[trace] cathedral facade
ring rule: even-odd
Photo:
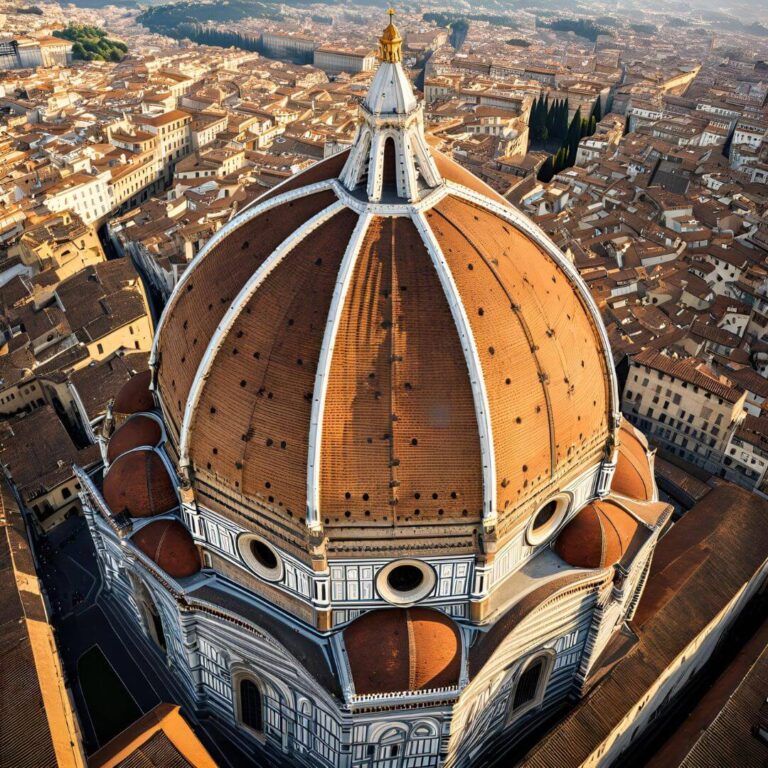
[[[422,109],[402,68],[400,34],[391,22],[381,38],[381,63],[360,110],[360,126],[353,146],[279,185],[222,228],[191,263],[173,292],[157,330],[149,371],[132,379],[114,401],[103,432],[104,473],[80,473],[82,497],[106,586],[125,617],[167,658],[187,707],[218,719],[258,764],[263,755],[287,765],[401,768],[478,765],[497,746],[521,740],[563,703],[579,698],[609,640],[634,615],[657,539],[672,509],[659,501],[646,439],[622,420],[610,347],[597,307],[572,264],[534,224],[479,180],[429,146]]]

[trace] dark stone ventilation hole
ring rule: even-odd
[[[554,516],[558,508],[558,503],[556,500],[552,500],[543,506],[535,516],[533,524],[533,530],[539,529],[545,526]]]
[[[250,544],[250,551],[255,560],[266,569],[271,570],[277,567],[278,562],[275,553],[264,543],[258,540],[253,540]]]
[[[241,380],[240,383],[240,387],[245,387],[247,383],[246,380]]]
[[[393,569],[387,576],[387,582],[391,589],[397,592],[409,592],[416,589],[423,583],[424,575],[420,569],[412,565],[400,565]]]

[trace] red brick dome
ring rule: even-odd
[[[425,608],[397,608],[371,611],[358,618],[344,630],[343,635],[356,693],[360,695],[439,688],[458,684],[462,652],[460,634],[456,625],[448,616],[436,610]]]
[[[138,414],[130,417],[114,432],[109,441],[107,449],[107,458],[110,463],[122,454],[135,448],[146,446],[154,447],[160,444],[162,437],[162,430],[157,420],[150,417]]]
[[[199,553],[189,532],[179,521],[165,519],[152,522],[142,528],[132,536],[133,543],[169,575],[175,578],[181,578],[190,576],[198,572],[201,566]]]
[[[118,457],[111,465],[104,478],[103,485],[103,496],[108,506],[114,514],[126,513],[132,517],[147,517],[165,513],[179,505],[172,480],[160,455],[153,450],[135,450]]]
[[[612,359],[599,313],[585,285],[554,244],[500,196],[448,158],[427,147],[418,120],[399,130],[411,133],[394,147],[398,163],[370,136],[379,129],[369,114],[351,151],[327,159],[248,208],[213,237],[182,276],[161,319],[151,359],[170,439],[200,501],[227,516],[232,503],[263,509],[303,547],[305,524],[348,542],[371,525],[450,529],[466,552],[475,548],[479,520],[497,519],[501,533],[514,531],[524,510],[530,511],[605,458],[611,444],[616,398]],[[419,108],[398,75],[372,84],[368,107],[412,114]]]
[[[632,516],[613,501],[605,499],[590,503],[577,513],[558,535],[554,545],[554,550],[561,558],[574,567],[587,568],[605,568],[619,563],[629,548],[640,525]]]
[[[150,390],[151,370],[146,370],[135,375],[124,384],[116,396],[113,403],[113,413],[120,417],[144,411],[150,411],[156,408],[152,393]]]

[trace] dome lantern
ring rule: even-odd
[[[390,18],[389,24],[385,29],[379,41],[380,45],[380,61],[392,63],[400,62],[402,58],[402,39],[397,28],[392,21],[395,14],[395,10],[391,8],[387,12]]]
[[[390,22],[380,39],[381,64],[375,74],[367,95],[360,107],[362,120],[351,152],[341,177],[342,182],[349,191],[371,202],[410,203],[418,201],[442,184],[442,179],[429,151],[425,138],[423,106],[417,101],[411,84],[401,64],[402,38],[391,20],[395,12],[390,9]]]

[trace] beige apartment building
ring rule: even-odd
[[[371,71],[375,68],[377,60],[375,51],[367,49],[353,49],[328,46],[322,46],[314,51],[314,66],[332,75],[344,72],[351,74]]]
[[[142,116],[137,121],[140,128],[148,133],[157,135],[159,152],[164,171],[167,176],[171,175],[176,162],[190,152],[192,145],[191,130],[192,116],[180,110],[172,110],[163,114],[154,116]]]
[[[79,513],[81,509],[79,497],[80,485],[72,469],[73,463],[86,468],[93,466],[100,460],[99,446],[91,445],[80,449],[75,445],[52,407],[47,405],[31,413],[23,415],[0,425],[0,466],[5,475],[13,484],[23,504],[31,511],[34,524],[39,532],[46,533],[65,519]]]
[[[0,416],[5,417],[11,416],[24,411],[28,412],[45,405],[45,401],[42,390],[38,382],[34,380],[32,371],[28,369],[20,369],[10,381],[4,375],[3,383],[0,387]],[[6,368],[2,367],[3,373],[6,374]]]
[[[132,157],[126,162],[110,169],[111,179],[109,184],[112,205],[115,210],[126,210],[139,204],[145,200],[152,194],[162,177],[163,169],[163,162],[154,148],[143,153]]]
[[[92,226],[85,225],[77,215],[67,210],[43,218],[36,224],[29,226],[18,242],[9,249],[9,256],[18,256],[24,265],[28,267],[35,273],[51,269],[58,280],[64,280],[90,265],[102,262],[106,258],[95,230]]]
[[[723,464],[724,455],[732,430],[744,420],[746,391],[702,369],[701,365],[688,360],[674,359],[653,350],[646,350],[632,357],[622,399],[622,410],[629,420],[667,450],[714,474],[724,476],[728,473]]]
[[[76,172],[57,181],[46,189],[43,200],[47,208],[52,212],[73,211],[80,217],[85,224],[94,224],[98,226],[111,210],[111,202],[109,186],[110,174],[106,172],[95,175],[90,175],[84,172]]]

